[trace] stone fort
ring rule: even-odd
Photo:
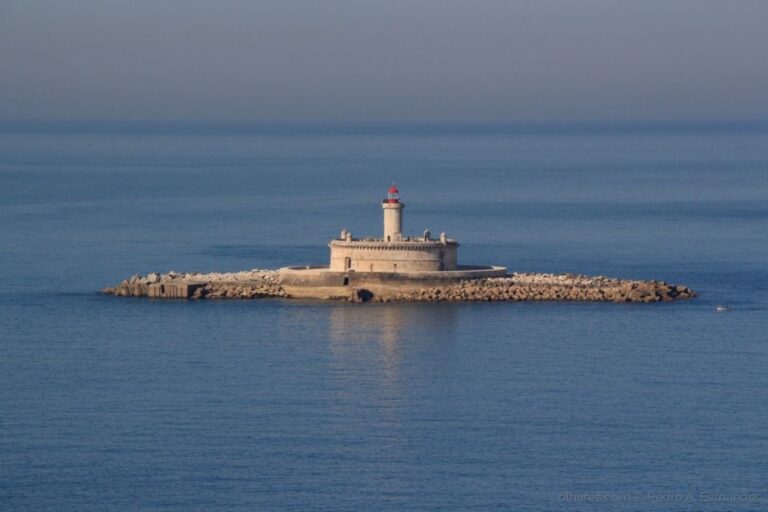
[[[401,202],[398,189],[393,185],[382,202],[383,218],[383,233],[381,237],[370,237],[356,238],[346,229],[342,230],[339,237],[330,241],[330,263],[326,265],[293,266],[280,269],[280,282],[289,297],[328,298],[387,296],[395,296],[399,293],[423,287],[444,285],[449,282],[465,279],[506,276],[507,268],[496,266],[458,265],[458,242],[442,233],[436,238],[432,238],[429,230],[425,230],[420,236],[407,236],[403,234],[403,212],[405,205]]]
[[[437,239],[431,239],[429,230],[425,230],[421,236],[404,236],[402,228],[404,204],[400,201],[398,189],[393,185],[388,191],[387,198],[382,201],[384,220],[383,238],[370,237],[355,239],[348,230],[342,230],[339,238],[330,242],[330,271],[381,272],[393,272],[453,271],[457,269],[457,250],[459,244],[442,233]]]

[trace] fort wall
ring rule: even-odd
[[[389,243],[381,241],[354,241],[334,240],[329,244],[330,250],[330,270],[340,272],[352,270],[358,272],[389,272],[393,273],[408,272],[445,271],[456,270],[457,266],[457,252],[458,244],[454,241],[443,243],[436,241],[406,241]]]
[[[381,272],[357,272],[353,271],[343,272],[335,271],[326,266],[306,267],[298,267],[280,268],[280,281],[287,296],[299,298],[318,298],[322,299],[355,297],[359,291],[366,291],[378,297],[391,297],[425,288],[432,288],[444,286],[464,280],[507,276],[507,269],[503,267],[479,266],[460,266],[452,271],[417,271],[405,273]]]

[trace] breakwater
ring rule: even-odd
[[[403,285],[378,294],[362,287],[341,288],[329,298],[354,302],[514,301],[599,301],[652,303],[694,298],[697,294],[688,287],[655,280],[632,280],[570,274],[512,273],[505,276],[473,279],[463,279],[427,287],[407,286],[407,280],[400,278]],[[113,287],[105,288],[103,292],[114,296],[189,299],[248,299],[277,297],[292,298],[282,285],[278,270],[255,269],[248,271],[229,273],[150,273],[145,276],[135,275]]]
[[[466,280],[434,288],[423,288],[396,295],[390,300],[425,301],[443,300],[448,301],[589,301],[634,302],[651,303],[693,298],[697,294],[687,287],[654,280],[631,280],[611,278],[602,276],[590,276],[567,274],[514,273],[507,276]],[[378,299],[385,302],[388,298]]]
[[[193,299],[216,298],[225,298],[248,299],[271,297],[285,297],[286,295],[279,281],[279,273],[275,270],[254,269],[247,271],[228,273],[177,273],[173,271],[163,274],[153,272],[145,276],[135,275],[113,287],[105,288],[104,293],[124,297],[175,298]]]

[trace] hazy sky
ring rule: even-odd
[[[0,0],[0,119],[122,119],[292,121],[520,121],[768,119],[768,0],[604,0],[524,1],[374,0],[206,0]]]

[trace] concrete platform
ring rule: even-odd
[[[172,298],[187,299],[191,297],[197,289],[205,286],[205,283],[191,282],[165,282],[163,283],[157,283],[148,285],[147,290],[147,296],[151,298]]]
[[[404,292],[409,292],[424,288],[434,288],[467,279],[475,279],[507,276],[507,268],[498,266],[483,266],[461,265],[456,270],[448,271],[393,272],[358,272],[350,270],[345,272],[333,271],[325,266],[300,266],[284,267],[279,270],[281,284],[288,297],[326,299],[358,299],[369,300],[374,297],[390,298]]]

